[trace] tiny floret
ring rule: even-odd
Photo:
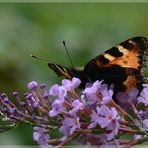
[[[72,90],[76,88],[80,85],[81,82],[80,79],[73,77],[72,80],[68,80],[66,79],[62,80],[62,86],[64,87],[68,90]]]
[[[29,83],[28,82],[28,87],[31,91],[32,90],[38,86],[38,83],[34,81],[33,81]]]
[[[145,87],[141,92],[139,97],[138,98],[138,102],[141,103],[142,103],[146,106],[148,106],[148,87]]]

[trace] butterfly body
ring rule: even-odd
[[[121,91],[126,91],[133,87],[137,87],[140,91],[142,88],[142,83],[144,83],[143,70],[143,69],[146,65],[146,57],[148,54],[148,40],[144,37],[136,37],[125,41],[115,46],[101,54],[97,56],[91,60],[85,65],[83,69],[69,68],[58,64],[48,63],[48,66],[57,73],[58,76],[64,76],[65,78],[72,79],[72,77],[78,77],[81,81],[81,88],[84,88],[87,82],[93,82],[97,80],[103,80],[103,82],[109,85],[114,84],[115,86],[115,93]]]

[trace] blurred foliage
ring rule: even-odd
[[[75,66],[83,66],[87,61],[107,49],[129,38],[137,36],[143,36],[148,37],[148,31],[147,27],[148,21],[147,17],[148,13],[148,4],[141,3],[134,4],[130,3],[126,4],[106,3],[107,4],[99,3],[77,3],[73,4],[63,3],[46,3],[44,4],[40,3],[8,4],[10,3],[5,4],[1,3],[0,6],[0,92],[7,92],[10,96],[13,91],[17,90],[22,95],[27,89],[27,83],[34,80],[40,83],[44,83],[49,86],[56,82],[59,83],[60,79],[49,69],[45,62],[37,61],[30,57],[30,53],[46,59],[49,59],[50,62],[59,63],[70,67],[70,63],[67,57],[66,53],[62,44],[62,40],[65,40],[73,62]],[[0,144],[33,144],[32,135],[32,129],[27,126],[20,125],[18,129],[14,129],[5,133],[0,135]],[[6,140],[6,137],[10,139],[10,141]]]

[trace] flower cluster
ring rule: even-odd
[[[78,88],[81,82],[78,78],[74,78],[71,80],[66,79],[62,80],[62,85],[54,84],[47,92],[46,86],[42,84],[39,90],[38,83],[33,81],[28,84],[28,88],[32,91],[24,94],[24,101],[22,100],[17,92],[13,93],[16,103],[13,103],[11,99],[4,93],[0,95],[0,108],[1,120],[7,124],[0,125],[0,130],[4,131],[18,123],[24,122],[33,126],[34,130],[33,137],[36,142],[42,147],[51,147],[56,145],[58,147],[63,146],[67,144],[71,141],[79,142],[77,143],[81,144],[102,145],[100,146],[109,145],[119,146],[123,145],[130,146],[146,140],[148,137],[148,85],[143,85],[145,86],[138,97],[139,91],[135,88],[130,89],[127,93],[121,92],[117,93],[118,104],[114,102],[113,95],[113,86],[109,87],[101,81],[97,81],[92,84],[89,84],[83,91]],[[59,137],[54,139],[52,136],[56,130],[59,132]],[[128,135],[127,140],[124,135]]]

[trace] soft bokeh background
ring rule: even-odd
[[[0,4],[0,92],[7,92],[10,97],[11,93],[16,90],[22,95],[27,89],[27,83],[34,80],[40,83],[44,83],[50,86],[55,83],[60,83],[60,79],[49,69],[45,62],[35,60],[29,56],[32,54],[48,59],[50,62],[59,63],[67,66],[71,66],[67,56],[61,41],[65,40],[73,62],[74,66],[83,66],[87,61],[107,49],[129,38],[137,36],[143,36],[148,37],[148,31],[147,27],[148,21],[148,4],[118,4],[114,3],[108,4],[95,3],[89,4],[81,3],[69,4],[65,3],[27,4]],[[35,144],[32,139],[32,131],[31,126],[19,125],[17,129],[13,129],[0,135],[0,144],[22,144],[27,145]]]

